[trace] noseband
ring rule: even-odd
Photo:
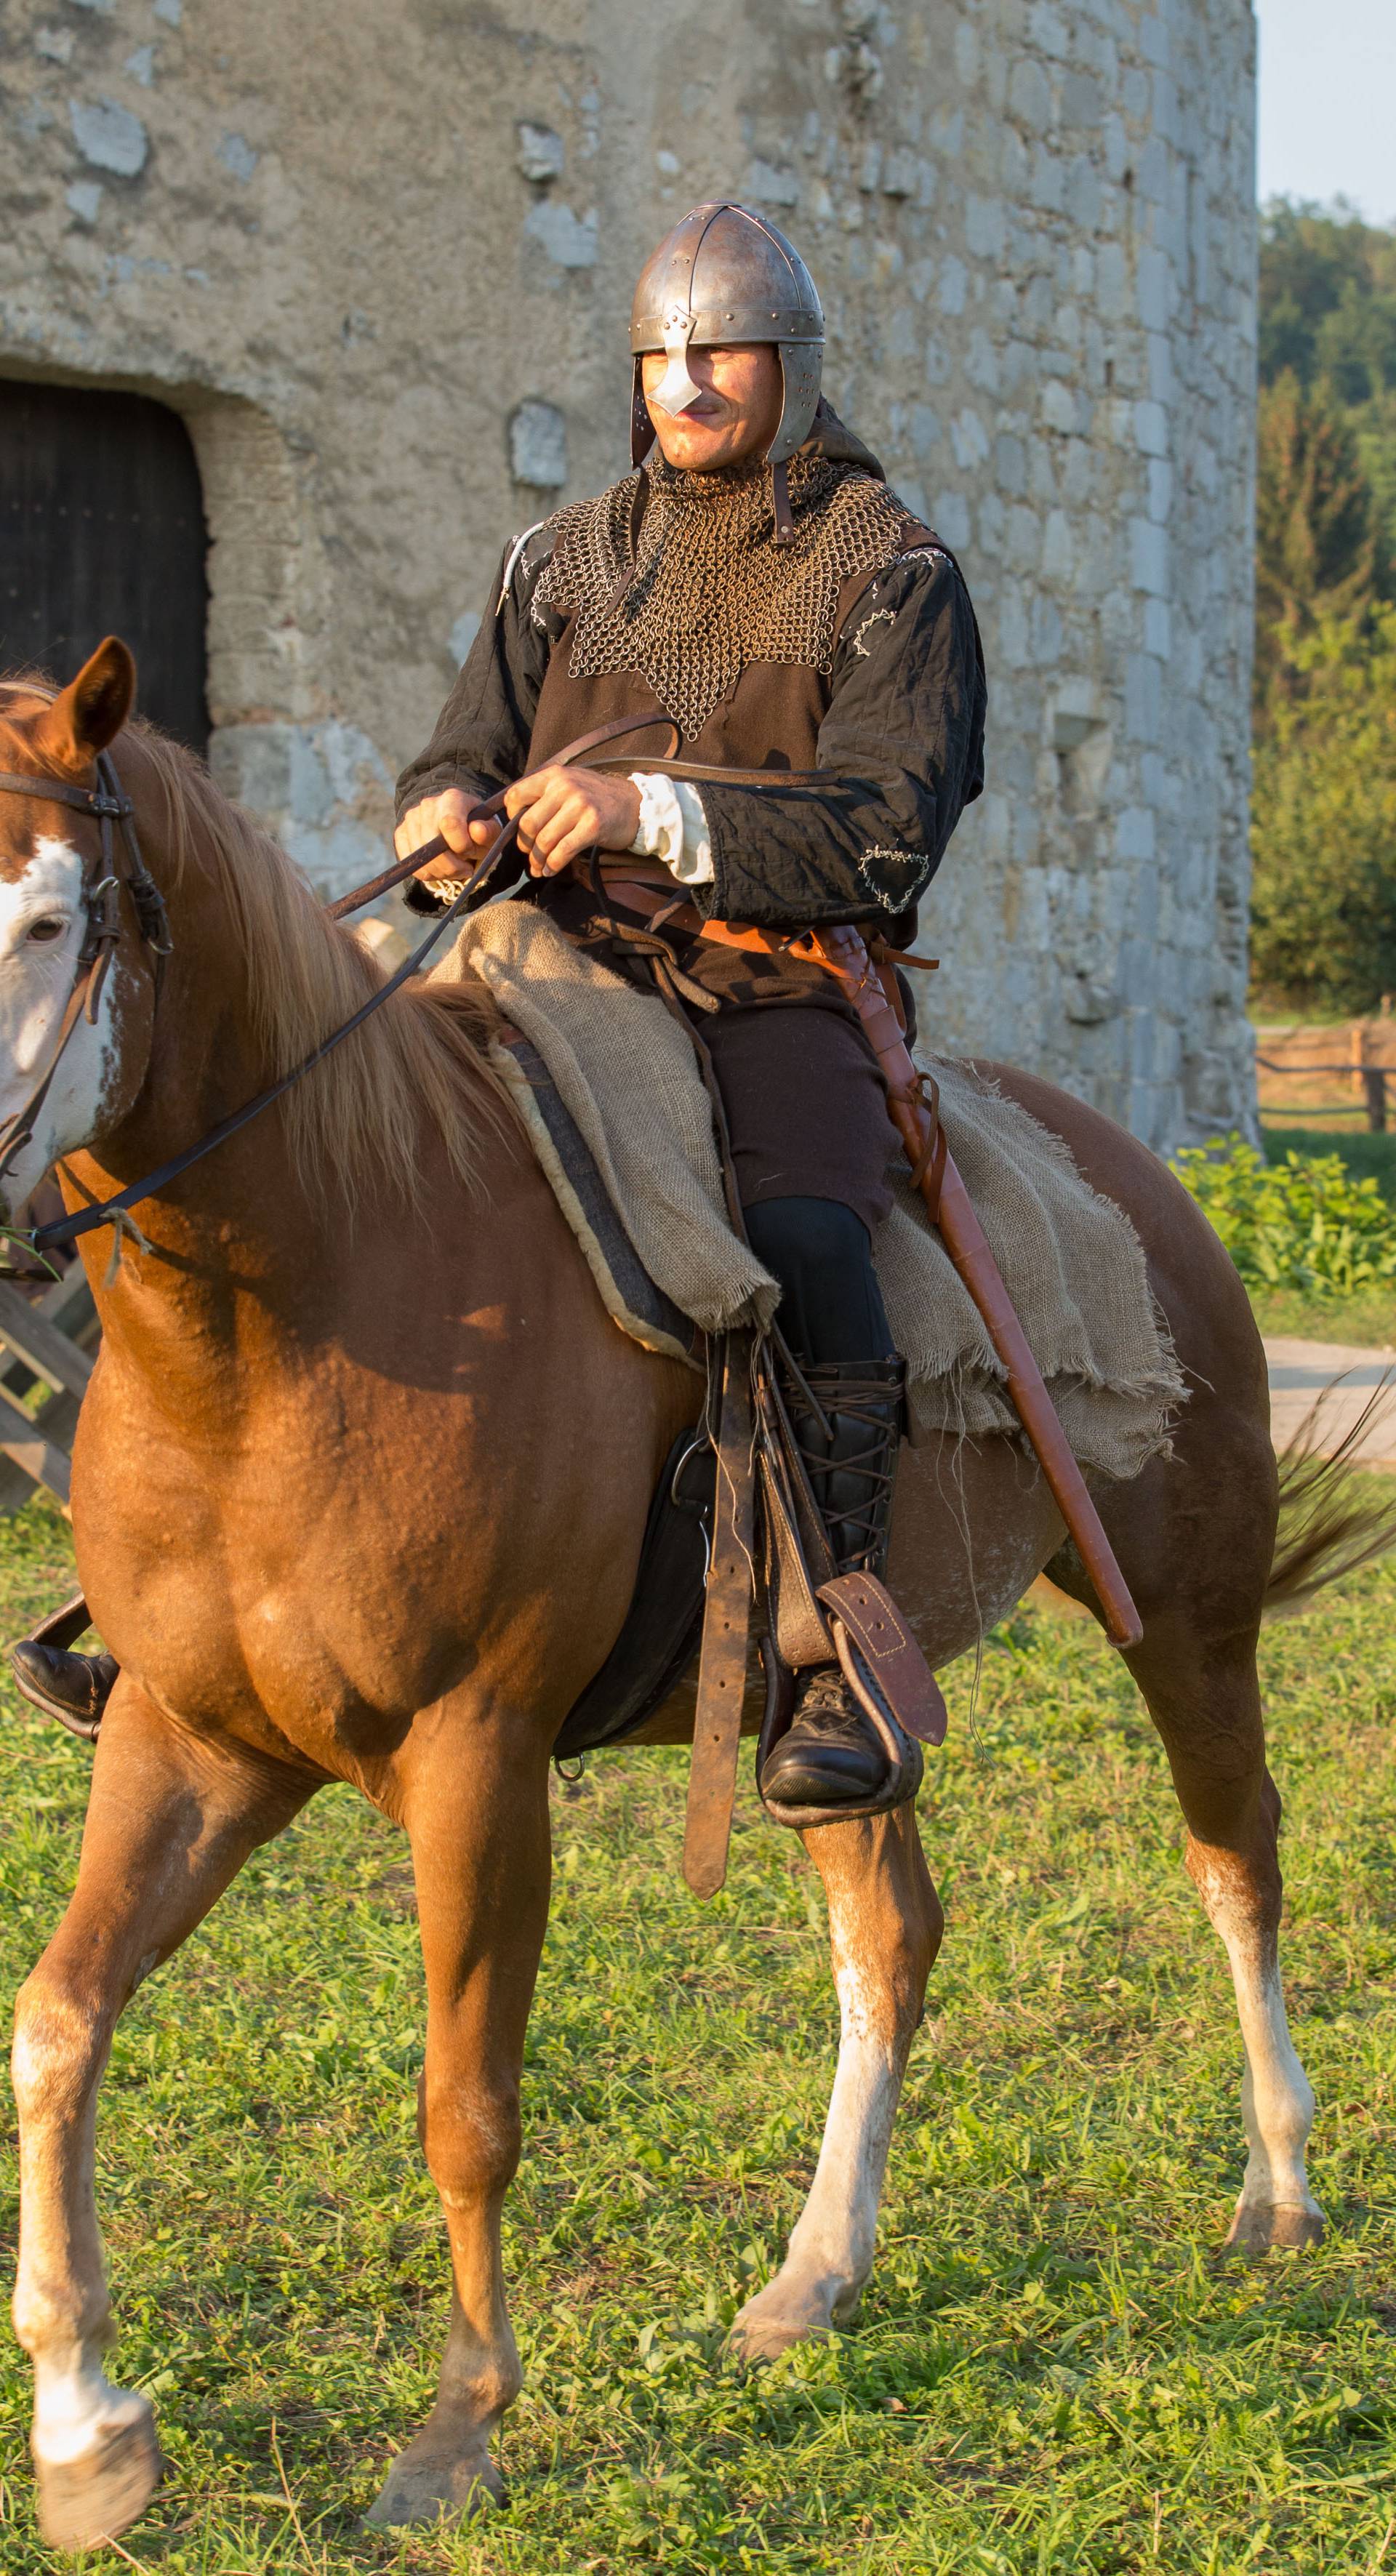
[[[28,1143],[63,1056],[81,1020],[94,1025],[107,972],[121,933],[120,892],[124,881],[143,941],[154,959],[154,988],[158,999],[164,961],[172,948],[163,896],[142,859],[131,800],[126,796],[107,752],[95,756],[99,784],[95,790],[48,775],[0,772],[0,793],[20,794],[37,802],[62,804],[99,821],[100,855],[97,877],[90,881],[84,864],[82,893],[87,925],[55,1045],[44,1073],[23,1105],[0,1126],[0,1181],[15,1158]],[[115,861],[115,825],[120,824],[121,853]]]

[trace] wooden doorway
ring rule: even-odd
[[[206,704],[207,535],[198,467],[184,421],[164,404],[126,392],[0,380],[0,671],[37,666],[65,682],[107,632],[119,634],[136,654],[139,710],[201,754],[207,750],[209,728]]]

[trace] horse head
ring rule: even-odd
[[[153,1024],[151,967],[129,900],[119,820],[99,810],[104,797],[98,759],[121,734],[135,703],[136,670],[132,654],[121,640],[108,636],[64,690],[52,695],[40,682],[14,681],[0,689],[0,1024],[0,1211],[19,1209],[55,1161],[106,1134],[126,1114],[144,1079]]]

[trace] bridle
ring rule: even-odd
[[[0,793],[20,794],[39,802],[60,804],[98,820],[100,832],[99,873],[90,883],[84,866],[82,895],[88,921],[75,966],[74,979],[47,1066],[23,1105],[0,1125],[0,1181],[15,1157],[32,1139],[34,1123],[46,1099],[65,1052],[81,1020],[94,1026],[107,973],[121,934],[120,890],[124,881],[142,938],[153,959],[153,985],[157,1001],[165,962],[172,949],[165,903],[156,883],[144,866],[134,822],[134,806],[124,791],[107,752],[96,754],[97,789],[44,774],[0,772]],[[114,828],[120,824],[121,853],[114,866]]]
[[[128,891],[142,941],[152,955],[154,996],[157,1007],[165,962],[173,948],[163,896],[143,863],[133,810],[107,751],[96,754],[96,790],[44,773],[0,773],[0,791],[66,806],[98,820],[101,834],[99,876],[82,887],[88,922],[59,1031],[45,1071],[20,1109],[0,1125],[0,1183],[28,1141],[65,1051],[82,1019],[94,1024],[109,964],[121,934],[121,887]],[[12,1238],[36,1252],[77,1238],[108,1222],[120,1227],[129,1209],[157,1193],[270,1107],[368,1020],[418,970],[441,937],[469,906],[518,834],[517,818],[501,832],[413,952],[386,982],[298,1064],[180,1153],[107,1199]],[[440,835],[324,908],[331,920],[342,920],[388,891],[451,848]],[[663,724],[678,744],[678,729],[666,717],[630,717],[608,722],[553,754],[555,765],[565,765],[605,742]],[[469,821],[493,818],[503,807],[507,788],[471,808]],[[113,865],[115,825],[120,824],[122,857]]]

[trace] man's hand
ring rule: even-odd
[[[502,827],[494,816],[468,823],[467,817],[475,800],[456,788],[412,806],[396,829],[394,844],[397,856],[406,857],[438,836],[446,838],[448,849],[416,872],[424,882],[452,882],[468,878]]]
[[[591,847],[627,852],[633,843],[640,819],[640,793],[629,777],[552,764],[524,778],[509,789],[504,803],[510,818],[519,817],[519,844],[533,876],[560,873],[572,860]]]

